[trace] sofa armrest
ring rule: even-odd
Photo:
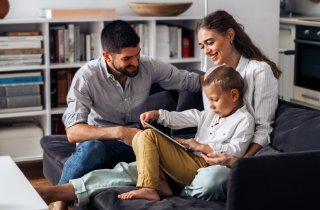
[[[43,150],[43,173],[46,178],[53,184],[58,184],[61,174],[63,166],[68,157],[75,151],[76,145],[77,144],[72,144],[68,142],[67,137],[64,135],[51,135],[49,136],[45,136],[41,138],[40,143]]]
[[[232,168],[228,185],[227,210],[257,210],[281,210],[288,209],[292,210],[311,209],[320,209],[319,199],[320,191],[320,168],[318,167],[320,162],[320,151],[307,151],[309,152],[284,153],[276,155],[261,156],[248,158],[239,159]]]

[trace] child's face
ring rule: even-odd
[[[222,91],[222,90],[219,86],[215,85],[210,85],[203,88],[206,95],[210,102],[209,107],[211,109],[218,115],[221,117],[226,117],[233,113],[237,107],[238,103],[239,95],[237,90],[233,89],[229,91]]]

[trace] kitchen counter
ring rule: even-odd
[[[300,25],[311,26],[320,27],[320,17],[313,17],[301,16],[298,16],[294,17],[280,17],[280,23],[283,24]]]

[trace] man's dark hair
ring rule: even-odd
[[[111,53],[119,53],[123,48],[132,47],[136,47],[139,45],[140,39],[136,32],[135,31],[130,24],[124,21],[120,20],[116,20],[111,22],[105,26],[101,33],[101,42],[103,50],[108,52]]]

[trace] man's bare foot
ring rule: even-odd
[[[53,208],[54,206],[53,210],[68,210],[68,206],[66,202],[62,201],[56,201],[55,203],[54,201]]]
[[[52,199],[51,194],[49,189],[52,187],[35,187],[35,189],[42,198],[46,203],[48,205],[53,202],[56,201]]]
[[[167,181],[165,180],[161,180],[160,182],[160,186],[159,188],[160,194],[166,197],[169,197],[173,195],[173,193]]]
[[[118,195],[118,198],[121,199],[125,200],[132,199],[142,199],[158,201],[160,200],[159,192],[158,194],[157,190],[149,188],[141,188],[137,190],[129,191],[129,192]]]
[[[35,189],[46,203],[49,204],[56,201],[73,201],[77,199],[76,194],[75,196],[75,191],[72,184],[69,183],[67,184],[53,186],[43,187],[35,187]]]

